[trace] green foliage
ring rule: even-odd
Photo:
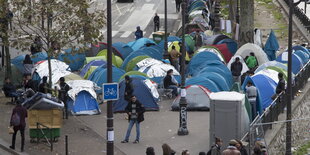
[[[32,1],[24,0],[11,0],[11,5],[13,6],[14,20],[17,22],[13,23],[18,27],[10,34],[13,38],[17,38],[10,45],[23,50],[28,50],[33,41],[36,36],[40,36],[43,44],[43,50],[48,52],[50,56],[54,56],[57,57],[58,53],[53,50],[49,50],[52,42],[57,42],[60,48],[80,48],[75,52],[79,53],[85,51],[84,46],[90,43],[96,43],[102,40],[103,36],[99,30],[103,28],[106,21],[104,11],[94,8],[90,8],[90,4],[87,3],[86,0],[62,0],[60,1],[50,0]],[[48,21],[52,20],[52,27],[48,27]],[[42,25],[42,20],[44,23],[44,28]]]
[[[310,142],[308,142],[308,143],[304,145],[299,148],[298,149],[297,151],[292,154],[296,155],[304,155],[308,154],[308,148],[310,148]]]

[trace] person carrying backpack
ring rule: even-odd
[[[18,131],[20,131],[21,137],[21,152],[25,151],[24,150],[25,136],[24,132],[25,133],[26,122],[25,119],[27,116],[27,109],[22,106],[20,101],[17,101],[16,104],[17,104],[15,108],[14,108],[12,113],[10,122],[10,126],[13,127],[14,131],[13,135],[12,136],[12,145],[9,147],[14,150],[15,148],[16,135]]]
[[[221,139],[217,137],[215,137],[215,146],[214,144],[211,148],[207,153],[207,155],[221,155],[221,147],[223,144],[223,143],[222,139]]]

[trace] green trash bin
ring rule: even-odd
[[[155,32],[151,35],[153,35],[153,41],[157,43],[157,44],[163,40],[164,40],[165,34],[164,32],[160,31],[156,32]],[[170,34],[171,33],[167,33],[167,38]]]

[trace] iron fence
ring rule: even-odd
[[[293,6],[294,13],[295,15],[300,21],[310,34],[310,20],[308,16],[307,18],[307,16],[304,12],[303,10],[296,6]],[[284,0],[285,2],[288,6],[289,8],[289,1],[291,0]]]

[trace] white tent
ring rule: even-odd
[[[238,55],[234,55],[227,64],[227,67],[230,71],[231,65],[235,60],[235,58],[239,57],[237,58],[239,58],[241,63],[242,63],[242,68],[241,75],[249,70],[248,66],[247,66],[242,57]]]
[[[264,63],[269,61],[269,60],[266,54],[263,50],[262,48],[255,44],[251,43],[248,43],[239,48],[235,54],[235,55],[239,55],[242,56],[243,59],[247,57],[245,56],[250,56],[250,54],[252,51],[255,55],[257,59],[258,63],[258,65],[260,65]]]

